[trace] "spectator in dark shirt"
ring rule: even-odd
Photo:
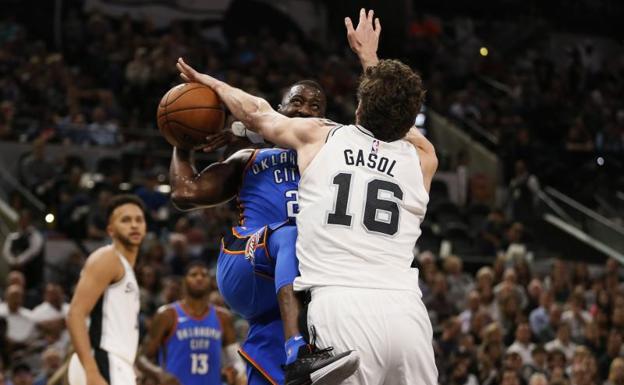
[[[33,224],[32,212],[25,208],[20,214],[17,231],[8,235],[5,240],[3,250],[3,257],[11,269],[19,270],[29,277],[28,282],[27,289],[35,288],[41,285],[44,261],[44,238],[42,234]]]

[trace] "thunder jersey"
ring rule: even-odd
[[[138,317],[140,308],[139,289],[133,269],[125,257],[115,251],[124,267],[124,275],[121,280],[108,286],[92,310],[89,332],[91,342],[94,347],[116,355],[132,365],[135,361],[139,339]]]
[[[176,376],[180,383],[187,385],[221,385],[221,367],[222,331],[220,321],[213,305],[203,318],[194,318],[185,312],[180,302],[175,302],[172,306],[176,312],[176,324],[165,345],[159,352],[159,364],[168,372]]]
[[[359,126],[338,126],[329,133],[327,142],[320,150],[303,174],[299,186],[299,213],[297,217],[298,235],[296,251],[299,262],[300,276],[295,281],[295,289],[299,290],[322,286],[341,286],[418,291],[418,270],[410,267],[413,260],[413,249],[421,232],[420,225],[424,217],[429,197],[425,189],[418,155],[414,146],[406,141],[383,142],[374,138],[370,132]]]
[[[241,215],[240,227],[236,230],[242,233],[247,233],[249,229],[255,229],[271,223],[282,222],[290,218],[294,218],[298,210],[297,200],[299,177],[296,152],[292,150],[272,148],[255,150],[246,166],[238,196],[238,202]]]

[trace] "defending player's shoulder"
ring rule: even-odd
[[[85,273],[89,274],[92,273],[102,278],[109,278],[113,282],[122,278],[124,274],[124,268],[119,258],[120,258],[117,252],[112,245],[108,245],[99,248],[89,255],[85,263],[83,270],[83,274]]]
[[[341,125],[329,119],[325,118],[317,118],[313,119],[309,118],[301,118],[303,119],[310,120],[310,126],[308,134],[309,136],[309,142],[316,143],[323,143],[326,141],[327,137],[331,130]]]

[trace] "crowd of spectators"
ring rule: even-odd
[[[214,265],[220,235],[238,220],[234,204],[185,214],[172,207],[165,190],[168,158],[151,154],[159,148],[168,149],[154,128],[155,107],[164,91],[179,81],[173,64],[180,55],[207,72],[277,103],[282,88],[302,78],[317,78],[329,95],[328,117],[345,122],[355,108],[354,90],[360,66],[347,49],[329,53],[298,40],[294,34],[279,38],[262,29],[256,35],[241,35],[228,44],[204,38],[199,23],[175,23],[165,30],[157,30],[150,22],[108,17],[96,12],[85,14],[71,9],[63,25],[63,50],[59,53],[28,33],[28,28],[9,17],[0,22],[0,139],[32,143],[32,149],[20,158],[16,174],[22,184],[46,205],[46,213],[37,212],[15,192],[8,201],[20,217],[18,229],[6,238],[1,254],[11,271],[0,288],[0,384],[24,385],[45,384],[58,370],[71,349],[63,319],[87,251],[83,241],[106,242],[105,208],[113,194],[129,190],[140,196],[148,206],[149,233],[135,270],[141,287],[141,329],[144,333],[157,308],[180,297],[180,276],[188,262],[198,257]],[[483,128],[505,162],[505,182],[512,198],[506,210],[484,206],[479,199],[479,179],[471,184],[466,211],[475,213],[475,222],[468,220],[478,253],[495,259],[475,272],[465,271],[461,258],[421,245],[414,264],[420,268],[420,285],[433,325],[440,384],[477,385],[513,384],[624,385],[624,291],[618,263],[610,259],[605,266],[593,266],[556,259],[549,273],[534,270],[525,246],[531,235],[531,211],[540,182],[534,173],[560,153],[622,152],[624,147],[624,60],[601,59],[588,44],[572,47],[568,59],[555,60],[547,47],[531,42],[516,54],[502,55],[491,45],[488,60],[478,55],[483,43],[470,19],[444,23],[430,16],[411,22],[403,55],[423,73],[429,88],[427,106],[462,123]],[[101,158],[94,167],[82,157],[48,152],[49,143],[116,148],[141,147],[142,153]],[[46,240],[67,239],[79,245],[60,268],[44,265]],[[429,215],[440,225],[451,223],[452,214],[441,202]],[[210,302],[225,305],[215,286]],[[56,219],[44,227],[43,216],[52,212]],[[241,337],[245,332],[245,322],[236,322]],[[428,227],[423,227],[423,243]]]

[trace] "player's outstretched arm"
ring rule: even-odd
[[[174,326],[175,322],[175,310],[167,306],[163,306],[158,312],[153,319],[148,333],[143,342],[136,362],[139,369],[147,376],[152,378],[160,385],[181,385],[180,381],[173,375],[155,364],[158,352],[161,347]]]
[[[358,57],[364,70],[369,67],[376,65],[379,61],[377,54],[381,29],[381,24],[378,18],[374,18],[374,10],[366,11],[363,7],[360,11],[358,26],[354,29],[351,19],[348,17],[345,18],[345,24],[347,32],[347,39],[352,50]]]
[[[187,64],[180,58],[177,64],[181,77],[188,82],[198,82],[210,87],[217,93],[233,115],[248,128],[257,132],[269,141],[277,145],[298,150],[312,144],[322,143],[331,128],[324,120],[309,118],[289,118],[275,111],[266,100],[249,94],[237,88],[231,86],[208,75],[199,73]]]
[[[416,149],[419,155],[423,177],[424,184],[427,192],[429,192],[432,180],[438,166],[438,161],[434,146],[416,127],[412,127],[405,137],[404,139],[411,143]]]
[[[239,345],[236,338],[236,333],[231,314],[228,310],[218,307],[216,309],[222,329],[222,340],[223,348],[224,366],[231,366],[236,372],[236,385],[243,385],[247,383],[246,372],[246,366],[238,353]]]
[[[211,164],[199,173],[195,168],[191,151],[174,148],[170,165],[169,177],[172,190],[171,197],[173,203],[181,210],[190,210],[195,208],[218,205],[231,199],[235,196],[242,177],[245,165],[252,154],[254,150],[241,150],[234,154],[224,161]]]
[[[98,250],[89,257],[82,272],[72,299],[67,317],[67,325],[74,348],[86,373],[88,385],[102,385],[106,383],[98,368],[95,360],[91,353],[92,349],[86,321],[95,305],[109,284],[116,281],[122,277],[124,273],[123,267],[117,257],[109,247]]]

